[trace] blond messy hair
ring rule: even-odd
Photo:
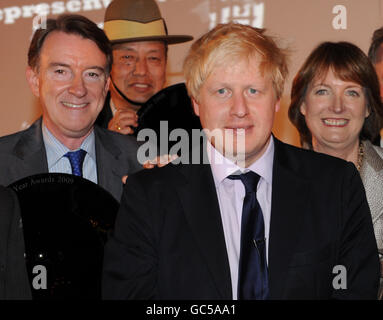
[[[183,69],[189,96],[198,101],[200,88],[216,66],[234,62],[244,58],[248,59],[257,55],[261,57],[260,71],[263,75],[266,72],[270,75],[277,98],[280,99],[283,93],[285,80],[288,72],[287,63],[287,56],[285,51],[278,47],[272,38],[264,34],[265,29],[260,29],[245,25],[231,22],[226,24],[220,24],[197,40],[190,49],[184,61]]]

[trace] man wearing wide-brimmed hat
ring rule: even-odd
[[[113,0],[106,10],[104,30],[113,45],[113,61],[110,89],[105,105],[97,120],[99,125],[124,134],[133,134],[133,128],[137,126],[137,112],[144,103],[164,87],[166,79],[167,45],[190,41],[194,37],[186,35],[169,35],[165,23],[158,6],[154,0]]]

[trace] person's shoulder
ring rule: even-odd
[[[364,151],[363,160],[365,169],[363,172],[363,176],[365,179],[371,174],[367,173],[372,169],[376,172],[383,172],[383,148],[380,147],[372,144],[369,140],[364,140],[363,143]]]
[[[323,162],[336,165],[344,165],[348,161],[322,153],[311,150],[305,149],[288,144],[277,140],[278,149],[282,149],[285,155],[291,155],[297,157],[297,161],[303,161],[301,162],[309,161],[315,163],[315,162],[319,163],[323,163]]]
[[[5,135],[0,137],[0,143],[4,143],[17,140],[23,135],[27,132],[28,132],[29,128],[27,129],[26,129],[9,134]]]
[[[383,159],[383,148],[379,146],[373,145],[371,142],[367,141],[366,140],[365,145],[368,145],[369,147],[374,149],[381,159]]]
[[[30,130],[30,128],[10,134],[0,137],[0,148],[2,151],[3,152],[7,150],[8,149],[12,149],[22,137],[26,135]]]
[[[171,162],[164,166],[160,167],[155,167],[151,169],[144,169],[139,171],[128,177],[128,180],[147,185],[159,184],[168,185],[176,185],[184,183],[187,181],[193,166],[195,166],[191,164],[187,164],[179,163],[175,160],[176,161]]]
[[[276,143],[277,160],[284,165],[288,166],[299,175],[309,177],[331,175],[343,172],[343,170],[351,170],[356,169],[352,163],[339,158],[322,153],[293,146],[277,140]]]

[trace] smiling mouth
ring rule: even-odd
[[[348,119],[332,119],[325,118],[327,119],[322,119],[322,123],[323,121],[324,125],[334,127],[343,127],[347,125],[349,121]]]
[[[133,87],[145,89],[151,87],[151,85],[150,84],[138,83],[132,83],[134,84],[129,85]]]
[[[225,127],[225,130],[234,130],[232,131],[236,132],[241,130],[244,131],[248,130],[252,128],[252,125],[247,125],[249,126],[233,127]]]
[[[84,107],[88,105],[88,103],[76,104],[71,103],[67,102],[62,102],[63,105],[69,108],[76,109],[84,108]]]

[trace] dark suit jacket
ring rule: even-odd
[[[25,249],[24,244],[24,240],[18,202],[15,193],[11,190],[1,186],[0,189],[0,300],[7,299],[32,299],[31,294],[24,256]]]
[[[376,299],[379,277],[379,262],[370,214],[360,176],[353,165],[342,160],[289,146],[275,139],[275,154],[273,171],[272,202],[269,247],[269,277],[270,299],[327,299],[331,298],[364,299]],[[142,171],[129,177],[123,195],[113,236],[107,244],[104,259],[103,296],[107,299],[232,299],[230,272],[218,202],[210,165],[196,164],[169,165],[165,167]],[[335,265],[345,265],[347,272],[347,290],[333,290],[332,280],[337,274],[332,273]]]
[[[45,148],[41,128],[41,117],[26,130],[0,138],[0,184],[8,185],[25,177],[36,174],[48,172],[48,167]],[[121,197],[123,186],[121,179],[124,175],[133,173],[143,168],[137,161],[137,153],[138,145],[134,138],[126,136],[94,126],[98,184],[108,191],[119,201]]]

